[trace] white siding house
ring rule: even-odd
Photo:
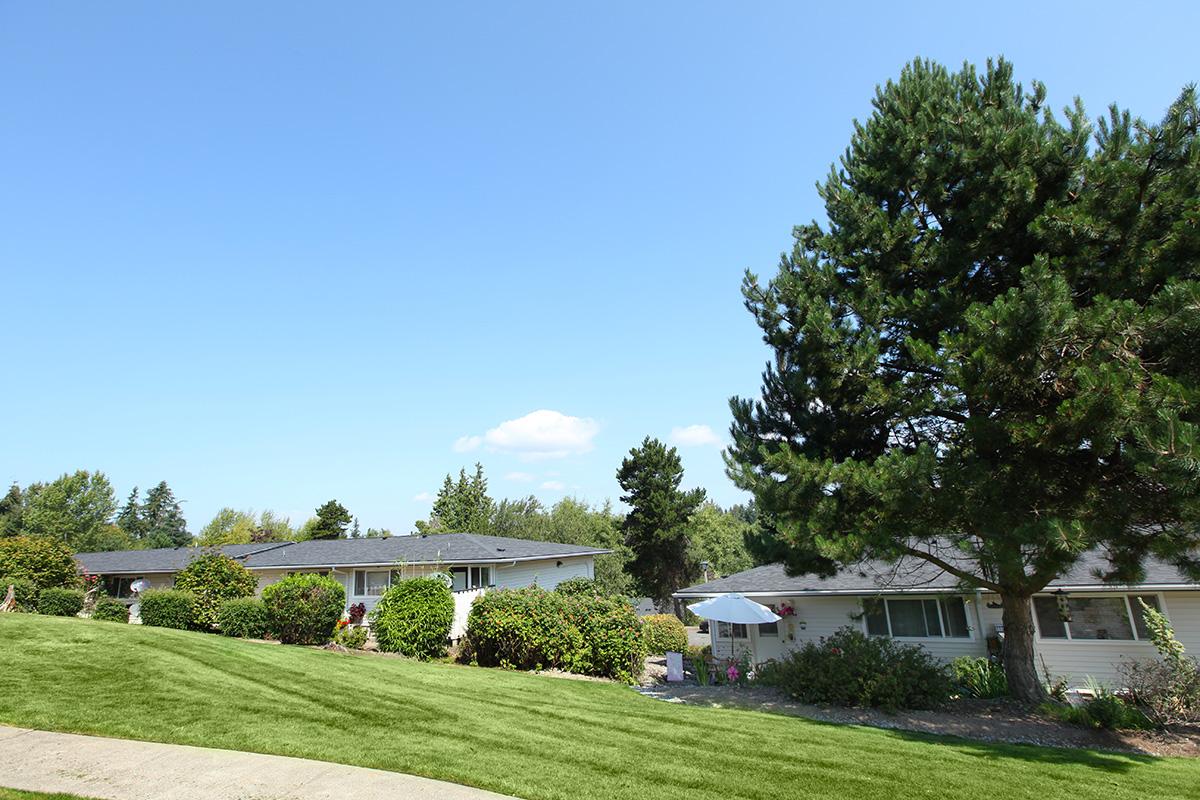
[[[326,574],[339,581],[345,589],[347,607],[361,603],[369,612],[388,588],[397,580],[436,573],[448,575],[455,602],[455,616],[450,638],[457,639],[465,632],[467,615],[474,600],[493,588],[521,588],[535,585],[550,590],[568,578],[594,578],[594,556],[610,551],[591,547],[469,534],[439,534],[380,538],[307,541],[224,546],[218,549],[239,561],[258,577],[258,591],[292,573],[311,572]],[[112,595],[130,598],[129,585],[134,579],[143,578],[154,588],[170,588],[177,573],[206,548],[168,548],[160,549],[77,554],[81,570],[103,577]]]
[[[782,565],[767,565],[679,591],[674,596],[689,602],[730,592],[738,592],[772,608],[784,618],[774,625],[736,625],[709,620],[713,654],[721,658],[739,657],[752,652],[760,662],[779,658],[808,641],[818,640],[845,626],[919,645],[946,662],[961,655],[984,656],[998,652],[1003,638],[1002,609],[997,595],[963,590],[955,577],[923,565],[902,569],[879,563],[870,563],[825,579],[810,575],[788,576]],[[1200,587],[1170,566],[1156,561],[1145,564],[1146,580],[1132,587],[1100,583],[1092,574],[1102,565],[1098,555],[1089,554],[1067,575],[1055,580],[1031,602],[1035,623],[1035,654],[1038,668],[1077,687],[1090,679],[1119,687],[1121,662],[1152,659],[1157,656],[1145,630],[1138,598],[1164,613],[1189,653],[1200,653]]]

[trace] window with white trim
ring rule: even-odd
[[[1139,600],[1156,611],[1162,611],[1157,595],[1107,594],[1086,596],[1070,595],[1038,595],[1033,598],[1033,607],[1039,635],[1043,639],[1140,641],[1150,639]]]
[[[356,570],[354,574],[354,595],[361,597],[376,597],[381,596],[395,583],[401,579],[399,571],[393,570]]]
[[[127,599],[133,596],[131,586],[134,581],[142,579],[139,577],[106,576],[103,580],[105,593],[114,598],[119,599]]]
[[[865,625],[868,634],[898,638],[971,638],[964,599],[960,597],[945,597],[941,598],[893,598],[865,600],[863,604]]]
[[[464,591],[489,587],[495,585],[492,581],[492,569],[488,566],[472,566],[468,567],[451,567],[452,585],[452,591]]]

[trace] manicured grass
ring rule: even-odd
[[[996,745],[817,722],[750,711],[687,707],[644,698],[624,686],[239,641],[211,635],[73,619],[0,614],[0,722],[29,727],[299,756],[406,772],[473,785],[534,800],[578,798],[597,800],[728,800],[735,798],[969,799],[1122,798],[1182,798],[1200,786],[1200,761],[1150,758],[1061,749]]]
[[[60,793],[50,793],[32,792],[2,787],[0,787],[0,800],[89,800],[75,795]]]

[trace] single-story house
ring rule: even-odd
[[[752,651],[760,662],[780,657],[804,643],[824,637],[845,626],[917,644],[944,661],[963,655],[983,657],[996,650],[1003,635],[1002,608],[999,597],[987,591],[964,591],[959,579],[924,560],[907,559],[897,564],[869,561],[825,579],[812,575],[788,576],[780,563],[762,566],[680,590],[673,595],[690,603],[734,591],[770,607],[784,618],[773,624],[743,625],[709,621],[713,655],[727,659]],[[1037,666],[1077,687],[1090,679],[1118,687],[1122,660],[1146,660],[1157,656],[1144,624],[1138,599],[1168,616],[1177,637],[1191,654],[1200,654],[1200,586],[1168,564],[1150,558],[1145,564],[1145,580],[1135,585],[1120,586],[1102,582],[1094,575],[1106,565],[1098,552],[1082,557],[1074,568],[1032,598]]]
[[[456,610],[451,636],[457,640],[465,631],[467,613],[475,599],[491,588],[518,588],[536,585],[549,590],[568,578],[594,578],[594,556],[611,551],[592,547],[463,533],[228,545],[215,548],[188,547],[84,553],[75,556],[81,570],[101,577],[109,595],[132,601],[131,583],[142,578],[153,588],[171,588],[176,574],[202,553],[217,550],[237,560],[258,578],[259,589],[292,573],[317,573],[331,575],[346,588],[347,606],[362,603],[369,611],[395,580],[443,572],[450,575]]]

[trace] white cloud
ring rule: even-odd
[[[477,449],[482,443],[483,439],[479,436],[462,436],[457,439],[453,445],[454,452],[468,452]]]
[[[561,458],[588,452],[593,448],[592,441],[599,431],[599,425],[594,419],[569,416],[557,411],[542,409],[512,420],[504,421],[481,436],[462,436],[454,443],[456,452],[467,452],[484,444],[490,451],[517,455],[522,461],[532,461]]]
[[[428,502],[434,500],[434,495],[426,491],[422,491],[417,494],[412,499],[417,502]]]
[[[562,492],[566,489],[566,485],[560,481],[550,480],[542,483],[540,488],[547,490]]]
[[[532,473],[516,471],[514,472],[510,472],[504,475],[504,479],[516,482],[530,482],[536,479]]]
[[[676,427],[672,429],[670,439],[672,443],[681,446],[713,446],[720,447],[723,443],[721,439],[708,425],[695,424],[684,427]]]

